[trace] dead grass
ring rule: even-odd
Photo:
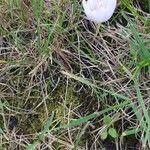
[[[1,13],[0,63],[0,149],[6,149],[10,150],[15,149],[44,149],[60,149],[95,150],[102,149],[111,150],[128,149],[134,150],[149,149],[150,145],[149,140],[146,135],[149,130],[148,116],[150,103],[150,79],[150,60],[141,54],[141,46],[144,46],[144,50],[149,56],[150,38],[149,33],[150,29],[148,8],[142,7],[147,4],[147,1],[143,4],[128,2],[134,11],[130,12],[127,4],[126,8],[123,3],[128,1],[123,0],[117,9],[112,19],[108,22],[101,25],[98,34],[96,35],[97,26],[86,20],[82,11],[81,3],[76,1],[64,1],[59,2],[53,1],[40,1],[44,3],[38,3],[34,0],[31,3],[27,0],[18,1],[8,0],[9,1],[1,0]],[[116,129],[117,137],[113,139],[110,135],[104,140],[100,139],[102,134],[108,128]],[[104,116],[110,116],[111,122],[105,125]],[[124,12],[131,22],[125,19],[121,12],[125,9]],[[143,43],[139,43],[138,39],[137,32]],[[135,29],[136,33],[133,32],[132,25]],[[139,13],[140,17],[134,12],[135,11]]]

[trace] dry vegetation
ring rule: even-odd
[[[129,1],[125,0],[118,1],[118,6],[115,13],[110,21],[101,25],[98,33],[96,35],[97,26],[85,19],[81,4],[76,0],[30,0],[0,0],[0,69],[0,150],[32,150],[36,149],[45,150],[139,150],[150,148],[150,48],[150,2],[145,0],[144,1],[134,0]]]

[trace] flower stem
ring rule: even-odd
[[[97,36],[99,32],[101,24],[97,24],[96,27],[96,31],[95,36]]]

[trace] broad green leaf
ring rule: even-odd
[[[111,137],[116,138],[118,137],[118,133],[117,133],[116,129],[112,128],[109,128],[108,132]]]
[[[109,125],[112,121],[112,118],[111,117],[107,115],[108,116],[104,116],[103,121],[103,122],[105,125]]]
[[[100,132],[100,136],[102,140],[105,140],[107,138],[108,134],[107,129],[105,129],[101,134]]]

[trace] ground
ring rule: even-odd
[[[98,25],[86,19],[82,6],[81,1],[73,0],[61,0],[57,1],[53,0],[0,0],[0,69],[0,149],[5,150],[32,150],[36,149],[49,150],[141,150],[150,149],[150,49],[150,0],[145,0],[141,1],[135,0],[123,0],[119,1],[113,17],[108,21],[100,25],[98,30]]]

